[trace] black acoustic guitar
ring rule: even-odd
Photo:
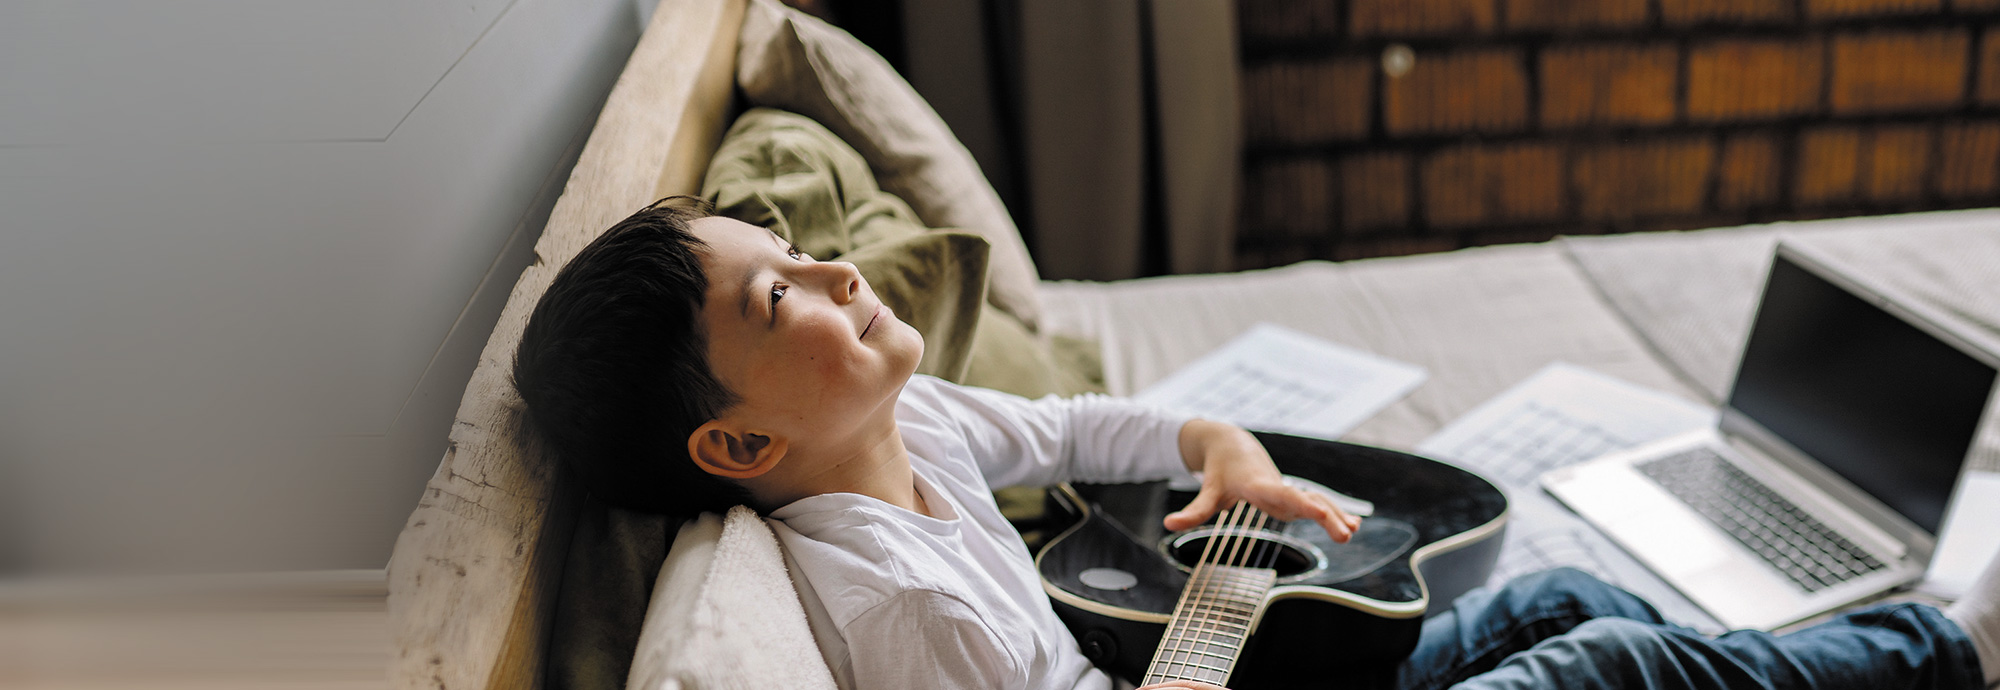
[[[1278,522],[1243,504],[1224,511],[1205,526],[1163,535],[1160,521],[1195,495],[1168,489],[1164,483],[1112,486],[1058,486],[1050,491],[1051,513],[1066,526],[1036,554],[1044,588],[1094,664],[1140,685],[1175,679],[1197,680],[1240,690],[1327,686],[1344,673],[1392,666],[1412,651],[1432,602],[1447,602],[1488,579],[1499,550],[1508,501],[1492,483],[1465,470],[1414,455],[1361,445],[1257,432],[1281,471],[1308,488],[1332,491],[1349,511],[1366,514],[1361,527],[1347,544],[1335,544],[1315,522]]]

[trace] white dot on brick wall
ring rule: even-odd
[[[1381,66],[1384,74],[1391,78],[1400,78],[1409,72],[1414,66],[1415,58],[1414,51],[1405,44],[1396,43],[1385,47],[1381,59]]]

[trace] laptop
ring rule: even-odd
[[[1928,566],[1951,496],[1993,406],[2000,351],[1990,338],[1935,316],[1930,307],[1895,295],[1793,244],[1781,243],[1774,256],[1735,377],[1716,426],[1552,471],[1542,476],[1543,487],[1731,629],[1774,629],[1917,581]]]

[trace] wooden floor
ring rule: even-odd
[[[385,687],[391,649],[387,621],[385,580],[381,571],[332,571],[309,573],[84,581],[0,582],[0,688],[41,690],[188,689],[226,690],[249,689],[341,690]]]

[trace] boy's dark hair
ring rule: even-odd
[[[558,273],[534,309],[516,352],[513,377],[532,423],[563,463],[577,473],[593,493],[606,503],[638,510],[689,515],[702,511],[721,512],[750,500],[748,492],[733,482],[701,470],[688,456],[686,441],[697,428],[739,401],[711,372],[700,315],[708,283],[698,253],[707,246],[690,233],[689,222],[713,214],[709,203],[694,197],[668,197],[632,215],[589,244]]]

